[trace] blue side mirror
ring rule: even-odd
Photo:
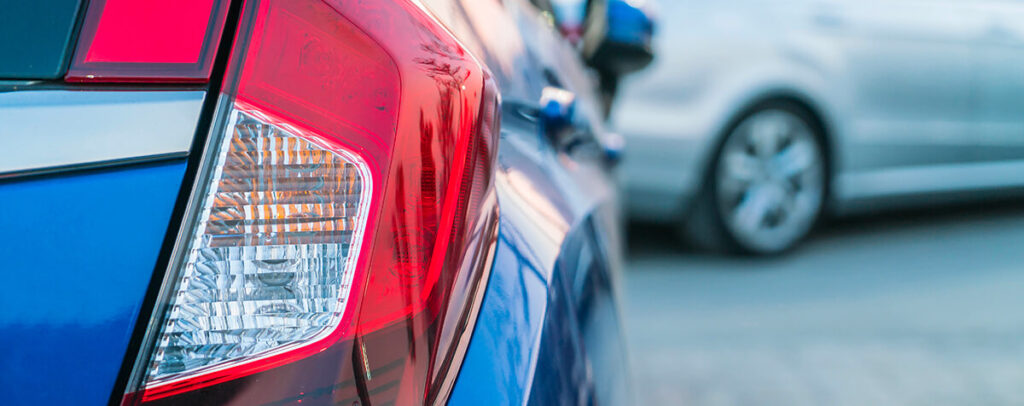
[[[605,13],[607,27],[603,37],[584,49],[584,56],[595,69],[618,76],[622,76],[642,69],[649,65],[654,58],[653,39],[656,28],[655,18],[651,8],[635,0],[607,0]]]
[[[607,39],[623,44],[632,44],[638,47],[647,48],[651,47],[655,26],[654,18],[648,8],[636,6],[626,0],[609,0],[607,13],[608,25]]]

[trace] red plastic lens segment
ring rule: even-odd
[[[77,47],[66,80],[77,82],[204,82],[208,80],[223,28],[229,0],[182,0],[178,1],[160,0],[147,1],[131,0],[92,0],[89,5]]]

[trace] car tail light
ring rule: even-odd
[[[66,80],[74,82],[206,82],[209,78],[216,49],[224,26],[229,0],[180,0],[174,1],[90,0],[80,36]]]
[[[162,331],[156,342],[147,380],[152,384],[170,383],[216,366],[222,368],[309,342],[338,325],[344,309],[362,239],[371,190],[366,165],[346,151],[318,145],[306,140],[315,138],[271,124],[274,120],[263,117],[258,110],[236,109],[229,120],[228,131],[218,149],[194,230],[180,273],[180,280]]]
[[[241,403],[419,404],[445,399],[463,354],[488,272],[496,236],[497,204],[492,184],[499,119],[499,97],[488,71],[441,26],[412,0],[349,1],[345,0],[250,0],[245,3],[218,110],[158,304],[125,397],[124,404],[237,402]]]

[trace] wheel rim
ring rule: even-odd
[[[800,117],[790,112],[781,110],[763,110],[743,119],[728,137],[721,153],[716,174],[716,192],[719,211],[727,228],[739,244],[753,251],[774,252],[786,249],[808,232],[818,215],[823,200],[825,184],[823,157],[819,143],[809,125]]]

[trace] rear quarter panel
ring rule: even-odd
[[[5,234],[0,245],[0,274],[4,279],[0,289],[0,405],[59,404],[101,405],[108,402],[161,248],[185,169],[183,161],[38,179],[13,181],[0,184],[0,228]]]

